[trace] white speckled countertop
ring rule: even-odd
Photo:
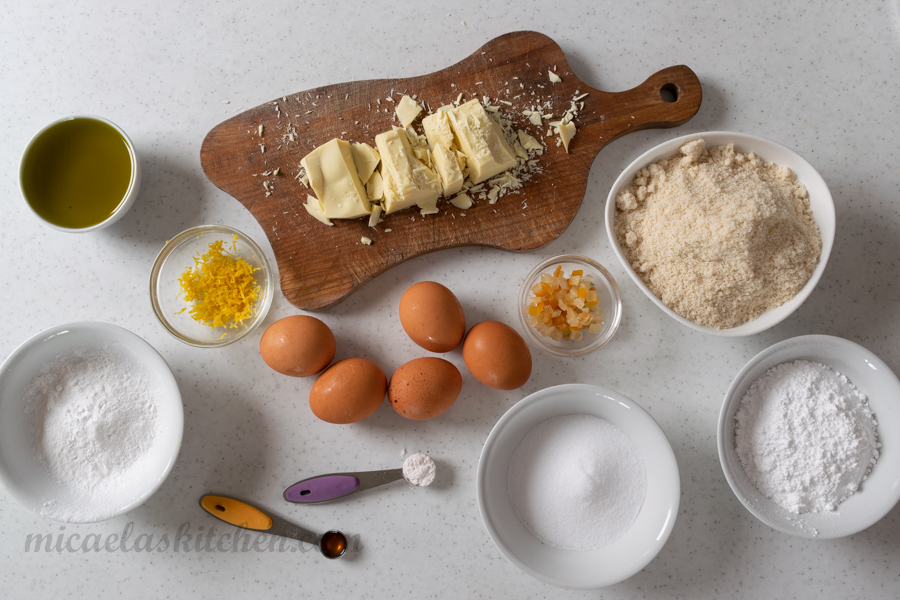
[[[748,514],[729,489],[718,462],[715,433],[721,401],[734,374],[756,353],[779,340],[810,333],[837,335],[863,344],[900,372],[900,113],[900,28],[896,1],[827,2],[824,9],[799,0],[767,3],[591,1],[552,3],[464,3],[431,9],[426,3],[168,2],[21,2],[8,5],[0,22],[0,198],[2,213],[0,305],[7,317],[0,338],[0,359],[37,331],[70,321],[99,320],[123,326],[148,340],[169,361],[184,395],[186,435],[172,475],[146,504],[122,517],[91,526],[62,525],[37,516],[0,491],[0,585],[6,598],[71,597],[117,598],[290,596],[423,597],[783,598],[896,597],[900,584],[900,507],[863,533],[837,541],[806,541],[775,532]],[[564,360],[536,351],[534,375],[523,389],[505,393],[479,385],[463,368],[464,392],[450,411],[430,422],[404,422],[385,404],[371,419],[351,427],[322,424],[308,410],[307,395],[312,379],[289,379],[267,369],[257,354],[260,330],[247,340],[220,350],[191,349],[175,340],[154,320],[147,293],[149,269],[163,242],[187,227],[210,222],[234,225],[271,251],[264,234],[243,206],[207,182],[199,165],[199,146],[206,132],[235,111],[311,87],[353,79],[420,75],[453,64],[496,35],[519,29],[541,30],[561,44],[576,74],[592,86],[612,92],[632,87],[666,65],[687,64],[703,82],[704,100],[697,117],[679,129],[638,132],[613,143],[596,159],[579,217],[556,242],[521,256],[478,247],[444,251],[407,262],[383,275],[320,317],[336,332],[339,358],[362,356],[376,360],[387,372],[424,353],[402,333],[395,309],[404,288],[421,279],[441,280],[459,295],[470,323],[493,317],[514,324],[519,279],[545,257],[566,252],[585,253],[607,266],[620,283],[625,306],[622,327],[610,346],[583,359]],[[665,316],[628,280],[609,247],[603,225],[603,207],[609,187],[622,169],[644,150],[671,137],[703,130],[734,130],[767,137],[795,149],[820,171],[835,198],[838,226],[831,261],[813,295],[791,318],[765,333],[745,339],[723,339],[692,332]],[[507,562],[488,537],[477,512],[474,477],[481,446],[499,415],[528,393],[566,381],[602,384],[636,400],[654,416],[670,439],[681,469],[682,505],[671,538],[657,558],[633,578],[601,591],[572,593],[536,581]],[[130,133],[145,169],[140,197],[130,213],[110,229],[83,235],[62,234],[38,223],[19,196],[16,181],[19,154],[34,131],[57,117],[81,113],[104,115]],[[212,520],[197,507],[200,494],[215,491],[254,499],[313,529],[336,528],[361,535],[365,548],[352,560],[325,562],[315,554],[284,551],[218,552],[206,546]],[[430,452],[440,467],[436,485],[417,491],[395,484],[345,503],[302,508],[280,501],[283,487],[312,473],[398,467],[402,449]],[[127,528],[158,551],[71,552],[25,552],[27,534],[119,535]],[[298,312],[278,294],[266,323]],[[448,358],[462,367],[460,351]]]

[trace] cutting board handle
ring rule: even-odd
[[[610,142],[628,133],[649,128],[671,128],[683,124],[696,114],[702,102],[702,88],[699,80],[691,69],[683,65],[677,65],[656,72],[639,85],[627,91],[612,93],[591,89],[590,93],[601,98],[600,109],[589,115],[578,115],[583,124],[578,130],[595,148],[597,152]]]

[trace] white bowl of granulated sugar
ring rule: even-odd
[[[567,384],[543,389],[514,404],[497,422],[483,446],[476,477],[476,495],[481,517],[490,536],[505,557],[523,571],[544,582],[570,589],[591,589],[612,585],[635,575],[651,562],[664,546],[674,526],[680,500],[680,479],[676,459],[665,434],[650,414],[633,401],[613,391],[593,385]]]
[[[826,267],[835,236],[835,209],[829,189],[814,167],[792,150],[763,138],[735,132],[705,132],[678,137],[654,147],[637,158],[618,177],[609,194],[605,214],[607,233],[613,250],[628,275],[653,303],[675,320],[692,329],[717,336],[736,337],[753,335],[775,326],[795,311],[811,294]],[[700,156],[697,140],[703,140],[706,150],[733,143],[733,151]],[[677,156],[665,169],[666,186],[658,186],[660,170],[650,174],[651,166]],[[820,251],[814,235],[817,226],[821,241]],[[802,188],[808,193],[808,213]],[[707,160],[698,175],[697,164]],[[751,153],[763,162],[746,157]],[[750,171],[762,173],[756,179]],[[688,154],[680,152],[687,144]],[[779,167],[790,169],[793,176]]]
[[[721,467],[736,497],[757,519],[779,531],[804,538],[829,539],[852,535],[874,525],[893,509],[900,498],[900,381],[885,363],[864,347],[841,338],[822,335],[806,335],[782,341],[759,353],[742,368],[729,388],[719,416],[717,440]]]
[[[21,503],[41,516],[69,523],[90,523],[106,520],[125,513],[146,501],[161,485],[173,467],[180,448],[183,430],[183,408],[177,383],[165,360],[145,340],[126,330],[106,323],[82,322],[53,327],[34,336],[13,351],[0,368],[0,482]]]

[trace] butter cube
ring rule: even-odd
[[[498,124],[490,118],[478,100],[472,100],[447,112],[453,132],[461,150],[466,156],[470,177],[475,184],[485,180],[516,165],[516,157]]]
[[[337,139],[332,140],[318,147],[301,160],[301,164],[306,171],[311,185],[317,196],[323,213],[327,218],[354,218],[370,214],[371,208],[364,187],[359,178],[350,143]]]
[[[424,209],[433,209],[441,192],[441,184],[437,175],[417,158],[409,142],[406,131],[402,128],[376,135],[376,145],[382,160],[382,176],[384,183],[385,213],[389,214],[414,205]]]
[[[369,145],[365,143],[354,143],[352,146],[352,152],[359,178],[361,182],[367,182],[376,169],[380,161],[380,157],[376,151]]]
[[[395,111],[401,123],[404,128],[408,127],[422,111],[422,107],[408,96],[404,95],[396,107]]]
[[[455,141],[448,114],[448,110],[439,109],[439,111],[426,117],[421,121],[428,141],[429,148],[433,151],[436,145],[439,144],[450,150],[455,145]]]
[[[461,169],[455,152],[438,143],[434,147],[432,155],[435,169],[440,179],[443,192],[443,195],[448,197],[457,193],[461,190],[464,181]]]

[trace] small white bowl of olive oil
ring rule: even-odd
[[[55,229],[68,232],[87,232],[104,228],[119,220],[133,205],[139,191],[141,172],[139,160],[131,141],[122,129],[106,119],[96,116],[79,115],[67,117],[54,121],[36,133],[25,148],[19,166],[19,186],[22,195],[32,212],[46,224]]]

